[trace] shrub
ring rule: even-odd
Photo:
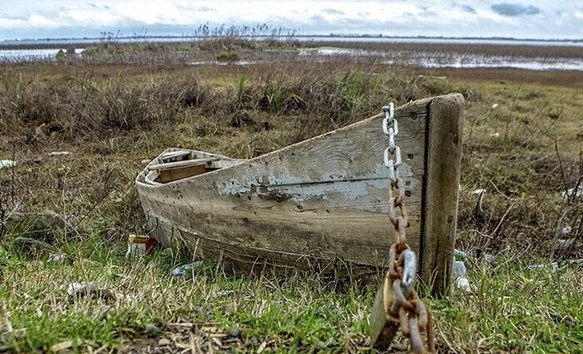
[[[238,61],[240,60],[240,56],[239,52],[233,51],[222,51],[224,52],[220,52],[217,56],[217,60],[223,62],[231,62]]]

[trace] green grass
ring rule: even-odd
[[[43,352],[60,347],[65,351],[145,352],[159,346],[162,352],[198,351],[259,352],[359,352],[369,350],[367,318],[377,290],[376,284],[332,281],[313,275],[275,275],[247,276],[230,274],[221,264],[205,263],[191,280],[174,279],[168,274],[175,265],[191,261],[184,249],[160,250],[143,260],[129,261],[124,258],[127,234],[143,232],[144,215],[132,180],[148,161],[169,146],[200,149],[248,159],[374,114],[391,99],[398,105],[413,99],[456,91],[466,97],[461,184],[456,247],[471,252],[497,255],[494,265],[475,260],[466,261],[473,291],[470,295],[454,289],[443,299],[424,298],[434,315],[439,352],[578,352],[583,346],[582,305],[583,273],[575,267],[563,267],[558,272],[528,270],[530,264],[579,259],[583,209],[581,200],[565,203],[559,194],[581,177],[582,105],[581,73],[555,73],[508,70],[427,70],[390,67],[344,59],[320,63],[286,60],[243,66],[186,66],[157,61],[143,51],[129,55],[122,47],[113,49],[125,60],[105,65],[91,63],[0,65],[0,159],[16,159],[17,168],[0,170],[0,352]],[[31,237],[43,240],[71,256],[63,265],[47,262],[47,253],[35,254],[15,248],[15,237]],[[92,298],[70,299],[66,286],[76,282],[92,282],[132,299],[115,301]],[[556,248],[557,231],[571,225],[576,247],[564,250]],[[478,198],[472,190],[486,188],[481,210],[476,211]],[[29,214],[6,220],[13,210]],[[48,156],[53,151],[70,151],[70,155]],[[146,49],[167,54],[167,46]],[[202,53],[191,47],[194,58]],[[395,342],[407,343],[400,335]]]
[[[367,320],[377,289],[372,285],[362,287],[352,282],[347,286],[324,282],[316,277],[294,275],[284,278],[268,273],[260,276],[248,277],[225,272],[219,264],[206,263],[196,270],[192,279],[175,279],[170,274],[171,267],[188,259],[178,259],[167,251],[160,251],[144,259],[129,261],[119,253],[89,244],[75,258],[72,264],[54,264],[46,261],[25,259],[8,250],[1,249],[0,258],[2,265],[0,346],[18,352],[42,352],[59,343],[72,341],[73,351],[84,352],[104,347],[108,350],[128,351],[130,346],[155,347],[168,338],[166,349],[177,349],[195,339],[202,351],[215,350],[257,351],[259,347],[286,352],[357,352],[369,349]],[[581,292],[582,277],[578,271],[564,267],[555,272],[548,270],[529,270],[526,263],[501,258],[498,265],[468,262],[469,276],[474,290],[470,295],[456,289],[444,299],[424,299],[433,312],[440,352],[570,352],[583,345],[583,300]],[[74,282],[95,283],[123,295],[123,299],[109,300],[87,297],[74,299],[67,295],[67,285]],[[406,343],[399,335],[397,342]]]

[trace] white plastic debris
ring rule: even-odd
[[[68,151],[55,151],[57,152],[52,152],[48,153],[48,156],[59,156],[68,155],[71,153]]]
[[[132,301],[131,297],[109,289],[102,287],[95,283],[69,283],[67,289],[67,294],[71,297],[76,298],[87,297],[91,296],[101,298],[105,300]]]
[[[453,266],[453,272],[454,276],[459,277],[467,278],[467,271],[465,265],[463,261],[454,261]]]
[[[464,258],[468,258],[469,256],[467,252],[456,249],[454,249],[454,256],[457,257]]]
[[[187,279],[191,278],[193,275],[193,270],[196,268],[200,267],[203,263],[203,261],[196,261],[191,263],[182,265],[177,267],[173,269],[171,273],[173,277]]]
[[[498,103],[494,103],[492,106],[492,109],[495,109],[500,106],[499,105]]]
[[[457,278],[456,280],[456,284],[457,288],[464,290],[466,292],[470,292],[472,291],[471,288],[469,281],[467,278]]]
[[[583,195],[583,183],[580,184],[580,185],[569,189],[565,192],[563,192],[563,196],[565,199],[568,198],[581,198]]]
[[[499,138],[500,137],[500,133],[498,132],[493,133],[489,134],[489,137]]]
[[[79,283],[69,283],[67,289],[67,293],[69,296],[73,296],[77,294],[79,292],[86,287],[86,285]]]
[[[67,255],[63,253],[51,253],[49,256],[47,261],[50,263],[63,263],[66,261],[67,257]]]
[[[456,284],[456,287],[463,290],[467,292],[472,292],[471,287],[468,279],[467,278],[466,269],[465,265],[463,261],[454,261],[453,266],[453,273],[456,278],[455,280]]]
[[[16,162],[12,160],[0,160],[0,169],[4,169],[11,168],[16,166]]]
[[[476,195],[480,195],[485,193],[488,191],[485,189],[477,189],[473,191],[472,190],[472,194]]]
[[[549,264],[533,264],[528,266],[527,268],[531,270],[541,270],[550,268],[553,272],[555,272],[559,270],[559,267],[558,262],[553,262]]]

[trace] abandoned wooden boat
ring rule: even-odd
[[[389,142],[381,130],[384,112],[356,123],[249,160],[232,159],[221,155],[194,150],[168,149],[152,161],[136,179],[137,189],[153,236],[165,245],[178,240],[185,242],[195,255],[207,259],[214,259],[244,270],[263,269],[265,265],[287,268],[300,268],[321,271],[336,269],[341,265],[355,274],[368,273],[385,262],[393,234],[388,217],[388,171],[383,162],[383,153]],[[441,123],[453,120],[457,123],[463,109],[463,98],[458,94],[415,101],[396,109],[395,118],[399,120],[398,144],[404,153],[399,172],[405,184],[410,223],[408,243],[417,251],[424,241],[420,224],[423,212],[423,191],[426,178],[428,140],[426,134],[431,119]],[[443,160],[435,171],[436,176],[448,168],[441,163],[457,157],[440,150]]]

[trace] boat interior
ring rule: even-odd
[[[219,155],[200,151],[177,149],[168,149],[149,164],[146,169],[145,174],[143,177],[143,182],[153,185],[165,184],[171,182],[207,173],[213,171],[238,163],[243,160],[232,159]]]

